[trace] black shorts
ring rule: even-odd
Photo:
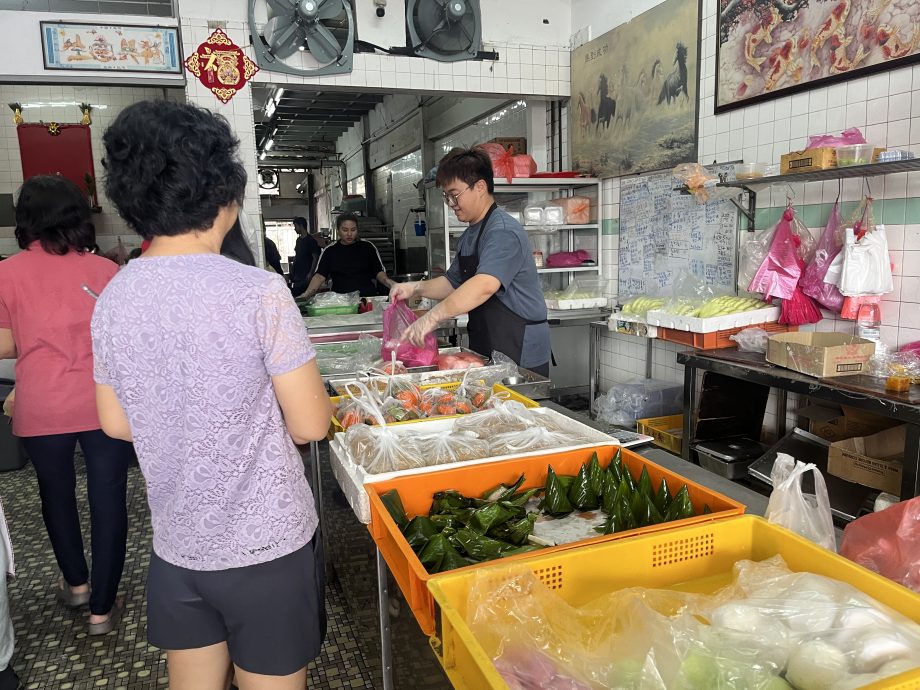
[[[152,552],[147,585],[148,617],[148,640],[151,645],[166,650],[196,649],[226,641],[233,664],[248,672],[263,675],[285,676],[298,671],[319,655],[326,631],[326,616],[324,604],[324,561],[321,538],[318,527],[312,541],[294,553],[262,564],[220,571],[196,571],[169,564]]]

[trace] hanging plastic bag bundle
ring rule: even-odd
[[[785,453],[778,453],[771,472],[773,490],[770,496],[765,516],[767,520],[786,528],[803,536],[831,551],[836,551],[836,538],[829,499],[825,481],[822,474],[813,463],[801,463]],[[815,491],[814,495],[805,493],[802,485],[804,477],[809,472],[813,473]]]
[[[792,232],[792,221],[795,215],[793,209],[790,207],[785,210],[781,219],[777,225],[767,254],[747,288],[748,292],[763,293],[765,301],[775,297],[786,299],[791,298],[801,275],[801,268],[796,252],[801,240]]]
[[[438,353],[437,339],[433,332],[425,336],[424,346],[420,348],[413,345],[407,341],[400,341],[401,334],[418,319],[404,301],[398,300],[386,307],[383,316],[383,342],[381,350],[381,356],[384,361],[390,361],[393,352],[395,351],[397,359],[409,367],[426,366],[432,365],[437,361]]]
[[[893,291],[893,284],[886,232],[883,224],[857,238],[855,228],[847,228],[844,247],[844,260],[840,280],[840,291],[844,296],[851,297],[883,295]]]
[[[804,294],[815,299],[822,306],[832,311],[839,312],[843,304],[844,297],[834,283],[824,281],[831,265],[842,249],[842,235],[840,228],[839,201],[834,206],[826,224],[824,231],[818,243],[814,258],[806,267],[805,271],[800,281],[800,285]]]

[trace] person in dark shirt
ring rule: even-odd
[[[336,227],[339,237],[338,241],[328,246],[322,251],[316,271],[307,288],[304,297],[312,297],[328,279],[332,281],[332,290],[338,293],[360,292],[363,297],[378,295],[374,280],[388,289],[396,283],[388,278],[378,251],[373,244],[358,237],[357,216],[349,212],[338,216],[336,220]]]
[[[263,235],[263,240],[266,264],[280,275],[284,276],[284,273],[281,261],[281,256],[277,246],[267,235]]]
[[[320,253],[320,247],[316,240],[310,235],[308,223],[304,217],[298,216],[293,219],[295,229],[298,234],[298,238],[295,244],[295,255],[291,267],[290,273],[291,291],[296,296],[307,290],[310,279],[315,269]]]

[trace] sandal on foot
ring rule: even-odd
[[[107,634],[116,628],[121,619],[125,606],[124,601],[116,601],[111,610],[107,619],[101,622],[88,624],[88,633],[90,636],[103,635]]]
[[[89,604],[90,595],[90,591],[75,593],[72,587],[65,583],[59,583],[56,589],[56,597],[57,601],[70,608],[77,609]]]

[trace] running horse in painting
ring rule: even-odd
[[[674,62],[676,66],[675,70],[668,75],[662,86],[658,100],[659,105],[666,101],[669,106],[674,100],[675,104],[680,94],[683,93],[689,103],[687,62],[688,51],[686,47],[683,43],[679,42],[676,46],[676,54]]]

